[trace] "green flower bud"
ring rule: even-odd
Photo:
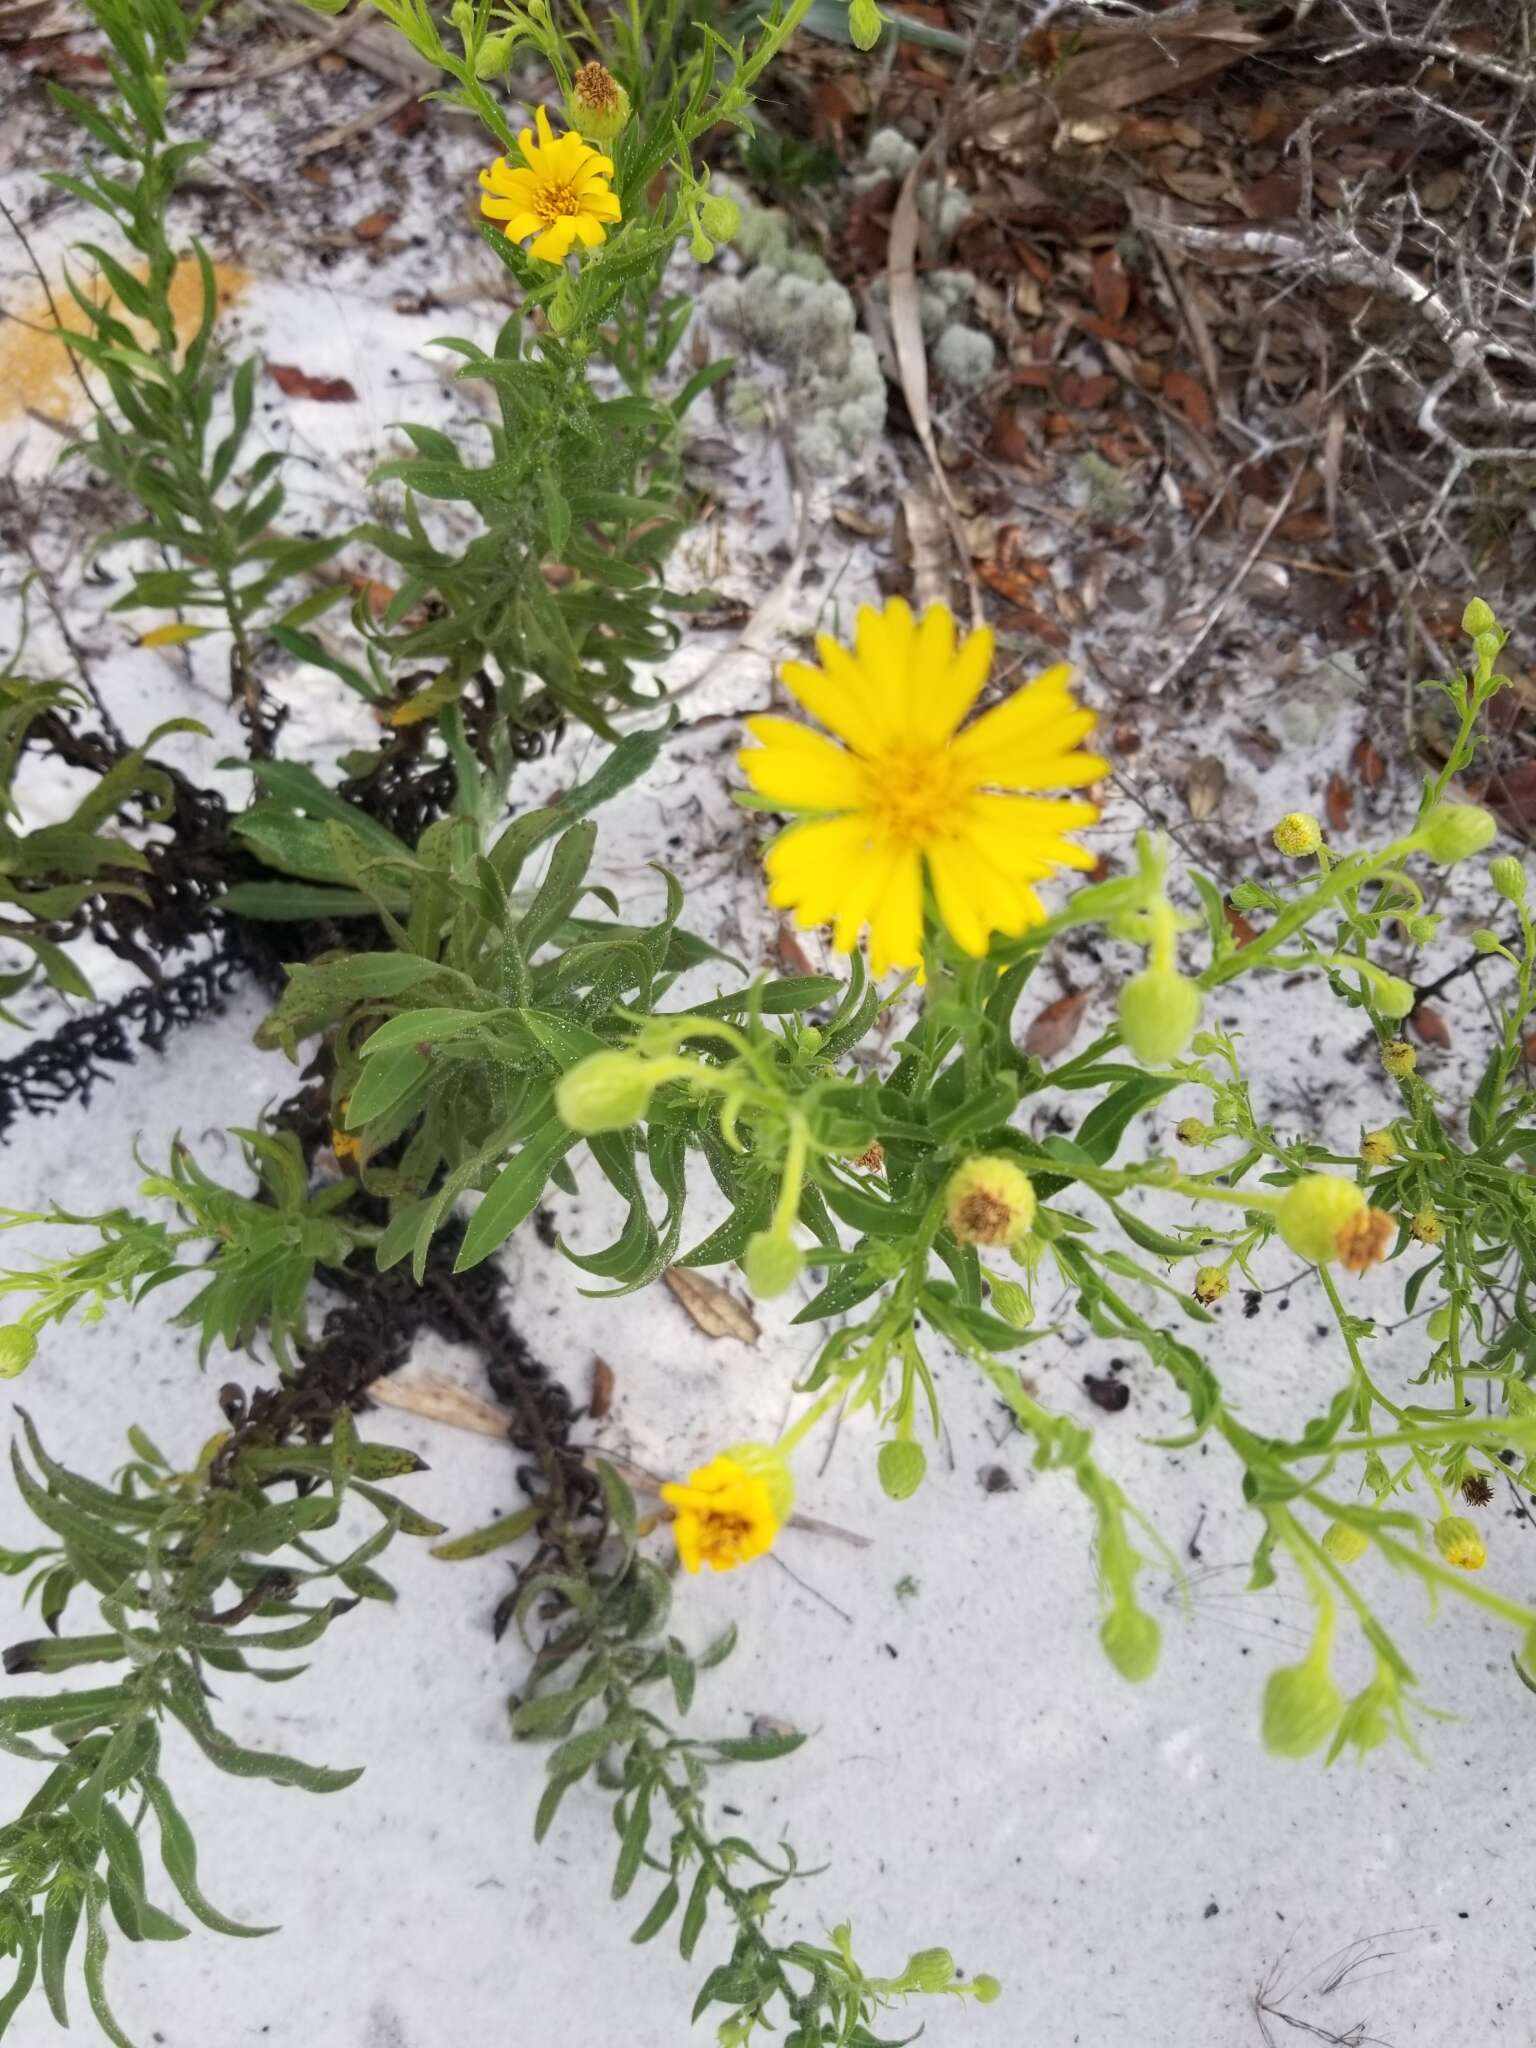
[[[1473,1571],[1482,1569],[1487,1559],[1486,1545],[1477,1526],[1466,1517],[1451,1515],[1439,1518],[1434,1527],[1433,1536],[1436,1548],[1445,1561],[1459,1569]]]
[[[509,30],[501,34],[488,37],[477,52],[474,66],[476,78],[484,83],[502,76],[508,69],[517,38],[515,31]]]
[[[1450,1336],[1453,1325],[1452,1311],[1449,1306],[1442,1306],[1434,1311],[1428,1319],[1426,1327],[1429,1337],[1436,1342],[1442,1342]]]
[[[1385,1462],[1377,1452],[1373,1451],[1367,1454],[1363,1470],[1364,1483],[1375,1496],[1379,1497],[1386,1493],[1390,1485],[1390,1474]]]
[[[875,0],[851,0],[849,11],[849,26],[851,38],[855,46],[861,50],[872,49],[879,39],[882,26],[882,18]]]
[[[1202,994],[1194,982],[1170,969],[1148,968],[1131,979],[1121,991],[1117,1007],[1118,1024],[1127,1047],[1145,1066],[1166,1065],[1186,1048],[1198,1024],[1203,1004]]]
[[[1471,934],[1471,941],[1476,951],[1482,954],[1491,954],[1501,950],[1502,942],[1497,932],[1485,927],[1474,930]]]
[[[1313,814],[1294,812],[1283,817],[1274,828],[1272,836],[1277,849],[1288,857],[1297,858],[1316,853],[1322,845],[1323,835],[1319,820]]]
[[[450,20],[460,35],[467,43],[473,33],[476,17],[476,10],[472,0],[454,0],[450,12]]]
[[[1363,1756],[1380,1747],[1390,1737],[1391,1725],[1386,1709],[1395,1694],[1395,1686],[1377,1681],[1348,1702],[1334,1740],[1330,1758],[1350,1746]]]
[[[1131,1682],[1141,1682],[1153,1675],[1159,1661],[1161,1633],[1159,1626],[1153,1618],[1127,1600],[1116,1605],[1104,1619],[1100,1628],[1100,1641],[1104,1652],[1121,1677]]]
[[[568,1128],[585,1136],[622,1129],[643,1117],[659,1078],[643,1058],[632,1052],[613,1050],[593,1053],[565,1072],[556,1088],[555,1103],[558,1114]]]
[[[21,1324],[0,1325],[0,1380],[18,1377],[34,1359],[38,1348],[37,1338],[31,1329]]]
[[[1234,908],[1241,911],[1263,908],[1271,901],[1269,892],[1254,883],[1243,881],[1234,886],[1230,893],[1230,900]]]
[[[1345,1567],[1359,1559],[1371,1546],[1367,1535],[1352,1524],[1336,1520],[1330,1523],[1322,1538],[1322,1549],[1336,1563]]]
[[[1208,1306],[1225,1297],[1231,1287],[1225,1268],[1208,1265],[1197,1269],[1192,1290],[1197,1301]]]
[[[798,1277],[804,1265],[804,1255],[789,1237],[764,1230],[754,1233],[748,1240],[740,1263],[752,1293],[759,1299],[773,1298],[787,1291]]]
[[[1497,837],[1497,823],[1490,813],[1477,805],[1449,803],[1435,805],[1415,835],[1421,847],[1430,859],[1440,865],[1453,865],[1480,852]]]
[[[1213,1135],[1209,1126],[1198,1118],[1190,1117],[1181,1120],[1176,1127],[1175,1136],[1181,1143],[1193,1146],[1204,1146],[1210,1143]]]
[[[1416,996],[1413,987],[1403,978],[1388,975],[1375,984],[1376,1005],[1383,1016],[1392,1021],[1398,1021],[1410,1015],[1415,1006]]]
[[[704,199],[698,210],[699,223],[703,230],[718,243],[729,243],[740,230],[742,219],[741,208],[728,196],[711,194]]]
[[[1462,630],[1468,635],[1475,638],[1483,634],[1497,631],[1497,620],[1490,606],[1483,599],[1475,597],[1465,607],[1461,622]]]
[[[1273,1671],[1266,1685],[1262,1711],[1262,1738],[1267,1749],[1275,1756],[1299,1760],[1311,1754],[1329,1738],[1343,1713],[1343,1698],[1325,1668],[1310,1659],[1302,1664]]]
[[[918,1952],[909,1958],[904,1976],[919,1992],[936,1993],[945,1990],[955,1977],[955,1965],[951,1953],[941,1947]]]
[[[1009,1279],[989,1277],[991,1305],[995,1313],[1012,1328],[1020,1330],[1028,1329],[1034,1320],[1034,1309],[1030,1294],[1020,1283]]]
[[[1437,936],[1441,920],[1438,915],[1424,914],[1403,917],[1402,928],[1407,938],[1414,944],[1431,944]]]
[[[898,1439],[881,1443],[877,1458],[877,1471],[880,1483],[887,1496],[898,1501],[910,1498],[922,1483],[926,1473],[926,1456],[920,1445],[910,1439]]]
[[[715,254],[714,246],[695,217],[690,237],[690,253],[695,261],[701,264],[710,262]]]
[[[1519,904],[1525,900],[1527,889],[1526,877],[1522,862],[1514,856],[1505,855],[1492,860],[1489,870],[1489,878],[1497,894],[1511,904]]]
[[[971,1994],[978,2004],[991,2004],[1000,1996],[1002,1987],[998,1979],[988,1974],[982,1973],[971,1979]]]

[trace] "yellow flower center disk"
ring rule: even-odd
[[[534,202],[534,209],[545,221],[550,222],[559,217],[579,214],[582,209],[580,200],[569,186],[551,183],[543,186]]]
[[[934,841],[953,835],[957,812],[973,792],[974,779],[958,771],[942,750],[894,747],[867,761],[865,809],[878,824],[879,834],[904,849],[922,851]]]

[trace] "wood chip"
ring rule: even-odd
[[[475,1433],[506,1439],[510,1420],[508,1412],[451,1383],[437,1380],[407,1379],[386,1375],[368,1385],[367,1396],[379,1405],[394,1408]]]
[[[723,1287],[690,1269],[669,1266],[661,1276],[665,1285],[700,1330],[713,1339],[732,1337],[749,1344],[755,1343],[760,1335],[760,1327],[748,1309]]]
[[[612,1406],[616,1380],[616,1376],[613,1369],[603,1357],[595,1356],[593,1362],[587,1415],[594,1421],[600,1420],[607,1416]]]

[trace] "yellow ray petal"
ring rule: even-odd
[[[567,255],[577,232],[574,217],[567,215],[556,219],[529,246],[529,255],[553,263],[561,263]]]
[[[984,627],[966,636],[957,649],[953,644],[953,622],[947,613],[939,614],[947,621],[949,646],[939,655],[943,640],[930,623],[941,608],[931,606],[920,627],[914,657],[911,688],[911,714],[914,737],[937,747],[950,740],[971,708],[986,681],[996,645],[991,630]]]
[[[771,799],[797,809],[850,810],[863,802],[867,786],[863,769],[854,757],[829,739],[794,721],[774,716],[760,716],[747,720],[747,730],[761,744],[740,754],[740,762],[754,789]]]
[[[922,962],[922,864],[915,851],[903,851],[892,865],[888,879],[871,912],[869,922],[870,969],[877,979],[894,967],[920,966]]]
[[[843,877],[854,864],[862,865],[871,849],[867,822],[856,815],[810,821],[790,827],[768,850],[764,862],[770,879],[769,902],[776,908],[795,910],[798,922],[807,927],[829,921],[841,906]]]
[[[586,248],[596,246],[606,241],[606,232],[601,222],[590,213],[585,212],[572,216],[577,237]]]

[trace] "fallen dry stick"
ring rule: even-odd
[[[506,1439],[508,1422],[505,1412],[466,1390],[446,1382],[419,1378],[404,1380],[387,1376],[372,1383],[367,1390],[370,1398],[381,1405],[412,1413],[450,1426],[499,1439]],[[810,1534],[826,1537],[860,1549],[871,1547],[871,1539],[816,1518],[794,1512],[787,1525]],[[655,1475],[605,1450],[602,1459],[638,1490],[657,1498],[662,1481]],[[585,1453],[584,1462],[592,1465],[596,1454]]]

